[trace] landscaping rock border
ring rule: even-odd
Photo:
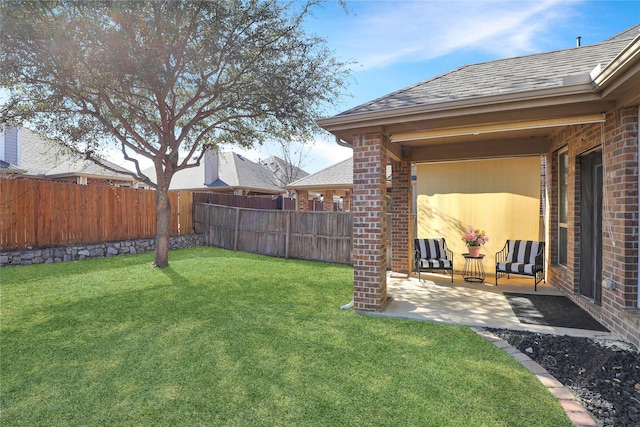
[[[80,260],[149,252],[154,251],[156,247],[155,238],[141,239],[88,244],[80,244],[60,247],[44,248],[28,248],[19,250],[0,252],[0,267],[9,266],[47,263]],[[205,245],[205,236],[200,234],[171,236],[169,242],[170,249],[181,249]]]

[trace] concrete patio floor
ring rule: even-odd
[[[534,292],[533,278],[515,276],[500,278],[498,286],[495,286],[495,276],[488,274],[484,283],[469,283],[464,281],[460,274],[455,274],[453,284],[448,276],[436,274],[422,273],[420,282],[417,275],[406,278],[395,278],[389,273],[387,279],[387,295],[393,299],[383,311],[374,315],[386,317],[411,319],[489,328],[520,330],[551,334],[616,339],[611,333],[578,329],[554,327],[521,323],[515,315],[502,292],[526,293],[548,295],[563,295],[558,289],[546,283],[539,283],[537,292]]]

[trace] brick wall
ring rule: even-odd
[[[334,210],[334,196],[335,192],[332,190],[326,190],[323,194],[323,210],[329,212],[333,212]]]
[[[308,211],[309,209],[309,196],[308,191],[304,190],[296,190],[297,195],[298,209],[298,210],[303,211]]]
[[[360,135],[355,138],[353,146],[353,169],[354,179],[352,211],[353,215],[353,256],[354,278],[354,310],[359,311],[381,311],[388,304],[386,278],[387,256],[386,252],[387,240],[386,191],[386,150],[383,145],[383,135],[376,133]]]
[[[343,199],[343,211],[349,211],[351,210],[352,202],[352,192],[349,190],[347,190],[345,195]]]
[[[403,274],[411,272],[411,243],[410,238],[411,186],[411,163],[407,152],[404,152],[402,161],[392,161],[392,183],[391,192],[392,218],[391,222],[392,256],[392,271]]]
[[[552,152],[546,158],[550,167],[550,216],[549,245],[551,265],[548,272],[548,280],[573,298],[575,302],[590,313],[617,334],[640,346],[640,311],[637,304],[638,296],[638,107],[620,109],[606,115],[606,121],[602,124],[579,125],[567,127],[552,136]],[[592,149],[602,149],[604,172],[603,184],[602,279],[614,283],[615,289],[602,288],[602,304],[598,305],[578,295],[580,263],[580,156]],[[568,239],[568,257],[566,266],[558,265],[557,246],[558,212],[557,208],[558,192],[558,150],[568,147],[569,171],[568,192],[569,196]]]

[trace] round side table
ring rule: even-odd
[[[481,254],[476,257],[472,256],[468,253],[464,253],[465,262],[462,274],[463,277],[466,282],[479,283],[484,282],[486,276],[484,271],[483,264],[483,259],[486,255]]]

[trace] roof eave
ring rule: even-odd
[[[128,175],[104,175],[90,174],[75,172],[68,172],[64,173],[48,174],[41,175],[49,179],[61,178],[72,177],[84,177],[93,179],[106,180],[111,180],[126,181],[137,182],[136,179]]]
[[[552,107],[563,104],[570,104],[587,102],[600,101],[600,95],[594,91],[594,84],[590,82],[533,91],[511,93],[491,96],[471,98],[460,100],[383,110],[372,112],[340,115],[318,120],[318,125],[328,131],[333,133],[348,129],[361,128],[373,128],[377,126],[386,126],[409,121],[429,120],[446,116],[447,117],[473,115],[504,110],[539,108],[547,106]]]
[[[353,187],[353,183],[341,183],[337,184],[327,183],[325,184],[297,185],[294,184],[286,185],[285,189],[304,190],[309,190],[328,189],[347,190]]]
[[[604,89],[614,81],[615,81],[616,77],[640,61],[640,34],[630,43],[603,69],[593,79],[594,83],[597,85],[598,89]]]

